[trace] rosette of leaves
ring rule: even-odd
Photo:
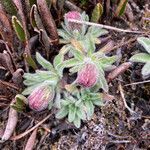
[[[112,64],[116,61],[117,57],[118,56],[105,56],[107,55],[99,50],[95,52],[95,50],[96,48],[94,43],[91,38],[89,38],[81,44],[80,42],[76,41],[75,42],[74,46],[70,46],[69,48],[69,52],[71,52],[73,56],[74,57],[67,60],[64,62],[64,66],[67,68],[71,68],[69,70],[71,74],[76,73],[80,74],[79,73],[85,66],[87,64],[92,64],[95,66],[96,66],[98,73],[96,73],[97,81],[94,87],[101,88],[106,92],[108,92],[108,86],[107,82],[105,78],[105,71],[113,69],[114,67]],[[82,78],[85,78],[86,80],[87,76],[85,72],[85,76]],[[89,74],[88,72],[91,70],[87,70],[87,74]],[[93,78],[94,78],[94,76],[90,77]],[[77,83],[76,81],[73,83]]]
[[[61,99],[61,107],[57,114],[56,113],[56,118],[61,119],[65,117],[69,117],[67,118],[69,122],[74,124],[77,128],[79,128],[81,124],[81,119],[84,120],[86,120],[86,116],[83,104],[81,100],[82,99],[78,99],[74,97],[67,93],[64,93],[64,99]]]
[[[104,104],[102,100],[102,93],[95,92],[91,91],[88,89],[82,89],[81,91],[80,98],[84,106],[86,112],[86,116],[89,121],[92,117],[94,113],[95,106],[104,106]]]
[[[143,78],[148,78],[150,75],[150,38],[142,37],[140,37],[136,40],[140,43],[138,44],[141,44],[148,53],[140,53],[133,55],[130,59],[130,61],[135,62],[145,63],[145,64],[142,69],[142,74]]]
[[[71,43],[72,39],[78,40],[79,41],[86,40],[89,36],[93,39],[95,43],[100,43],[99,39],[97,38],[108,33],[108,31],[104,29],[93,26],[89,27],[83,23],[84,24],[73,23],[75,22],[70,22],[69,19],[74,19],[81,21],[89,21],[89,19],[88,15],[84,14],[86,13],[84,11],[81,15],[79,12],[74,12],[74,11],[72,12],[67,12],[71,14],[71,16],[70,18],[68,17],[64,17],[64,23],[62,23],[62,29],[58,29],[58,32],[59,36],[63,39],[60,39],[60,42],[66,44],[67,44]],[[71,13],[77,13],[73,14],[73,16]],[[67,16],[67,15],[68,14],[64,15]],[[77,14],[77,18],[76,15]]]
[[[42,66],[44,70],[36,70],[35,73],[25,73],[23,77],[24,77],[24,85],[28,86],[27,87],[23,92],[22,94],[24,95],[28,95],[32,93],[36,88],[43,86],[51,86],[56,92],[57,90],[56,97],[57,98],[58,98],[60,94],[59,91],[59,82],[61,79],[63,75],[63,60],[64,58],[62,54],[59,54],[54,58],[53,65],[48,61],[44,58],[37,52],[36,55],[36,59],[38,63]]]
[[[61,99],[61,107],[57,114],[56,113],[56,118],[61,119],[65,117],[67,117],[67,118],[70,123],[74,123],[74,125],[78,128],[79,128],[81,124],[81,120],[90,120],[92,117],[94,113],[94,110],[95,106],[102,106],[104,105],[102,101],[102,94],[100,93],[82,89],[81,91],[77,90],[79,91],[76,90],[76,92],[72,92],[72,95],[71,95],[68,93],[64,93],[64,99]]]

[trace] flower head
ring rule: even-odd
[[[81,20],[81,14],[79,12],[75,11],[71,11],[65,14],[65,19],[67,23],[67,28],[71,31],[72,31],[76,30],[81,31],[81,29],[82,25],[78,24],[79,23],[69,22],[69,19]]]
[[[53,100],[54,96],[54,91],[52,87],[48,86],[44,86],[36,88],[29,96],[28,99],[29,103],[29,107],[34,110],[37,111],[41,111],[47,108],[49,103]]]
[[[95,64],[91,63],[86,63],[84,67],[79,71],[78,72],[77,80],[76,80],[78,84],[87,88],[94,86],[97,82],[99,74],[99,72]]]

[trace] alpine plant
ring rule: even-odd
[[[39,70],[35,70],[35,73],[24,73],[24,84],[27,88],[21,93],[26,96],[27,94],[28,104],[31,109],[35,111],[41,111],[47,108],[51,109],[53,105],[58,108],[58,113],[56,114],[56,118],[61,119],[67,117],[68,121],[74,125],[79,128],[82,120],[85,121],[91,119],[94,113],[95,106],[103,106],[102,95],[99,91],[101,89],[106,92],[108,92],[108,86],[107,82],[105,78],[105,72],[114,68],[113,64],[117,58],[116,56],[108,56],[100,50],[96,51],[95,43],[99,41],[98,37],[108,33],[106,30],[92,26],[90,27],[84,24],[78,24],[70,21],[70,19],[74,19],[82,21],[89,21],[88,16],[84,12],[81,14],[75,11],[71,11],[66,13],[64,17],[64,23],[62,23],[63,29],[58,29],[59,36],[62,37],[61,42],[65,44],[59,52],[59,54],[55,56],[53,63],[51,63],[44,58],[37,52],[36,57],[37,62],[43,67]],[[67,84],[63,73],[64,68],[69,68],[69,75],[75,74],[77,75],[73,82],[67,88]]]
[[[116,61],[117,57],[118,56],[106,56],[106,54],[101,52],[101,50],[95,52],[95,45],[93,41],[90,38],[84,42],[85,43],[81,45],[81,43],[76,41],[75,45],[71,46],[70,45],[69,51],[73,56],[73,58],[71,58],[65,61],[64,64],[66,68],[70,68],[69,70],[71,74],[76,73],[77,73],[77,77],[73,84],[77,84],[84,88],[91,88],[95,86],[99,86],[99,88],[101,88],[106,92],[108,92],[108,86],[107,82],[105,78],[105,71],[113,69],[114,67],[112,64]]]
[[[88,90],[82,89],[75,94],[75,93],[71,95],[71,94],[66,92],[64,93],[64,97],[65,98],[61,99],[61,108],[56,115],[56,118],[61,119],[67,117],[67,120],[71,123],[72,123],[78,128],[80,127],[82,119],[84,121],[89,120],[91,119],[94,113],[95,104],[97,106],[104,106],[102,98],[102,94],[97,92],[95,92]]]
[[[39,111],[46,109],[49,106],[50,109],[54,100],[56,102],[56,99],[55,99],[54,98],[55,92],[56,90],[56,97],[57,98],[60,93],[59,92],[59,84],[62,77],[63,69],[63,55],[59,54],[55,57],[53,64],[53,65],[45,59],[38,53],[36,53],[36,59],[38,63],[42,66],[44,70],[36,70],[35,73],[25,73],[24,76],[24,85],[28,86],[27,87],[22,93],[24,95],[29,95],[28,98],[29,107],[34,110]]]
[[[55,94],[54,89],[50,86],[41,86],[39,87],[38,87],[34,90],[32,92],[28,97],[28,101],[29,105],[30,108],[36,111],[41,111],[47,108],[49,104],[50,105],[52,103],[53,103],[54,96]]]
[[[81,21],[89,21],[89,19],[88,15],[86,15],[84,11],[82,14],[76,11],[71,11],[67,13],[66,13],[64,17],[64,23],[62,23],[62,28],[64,29],[58,29],[58,33],[60,37],[61,37],[60,42],[66,44],[70,44],[73,38],[73,40],[76,40],[81,41],[86,40],[89,36],[93,39],[95,43],[100,43],[100,40],[97,38],[108,33],[108,31],[104,29],[93,26],[89,27],[83,23],[84,24],[74,23],[76,22],[71,22],[70,19],[73,19]]]
[[[99,72],[97,67],[94,63],[90,63],[88,61],[78,73],[76,81],[78,84],[84,87],[92,87],[96,84],[98,80]]]

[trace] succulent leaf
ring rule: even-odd
[[[15,31],[18,37],[21,41],[26,41],[27,39],[25,32],[21,23],[17,18],[18,17],[14,16],[12,18],[12,24]]]

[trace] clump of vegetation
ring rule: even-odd
[[[99,89],[103,89],[106,92],[108,92],[108,87],[107,82],[105,78],[105,70],[111,69],[112,65],[116,60],[117,56],[111,56],[107,57],[105,53],[100,51],[96,51],[95,43],[90,35],[88,39],[85,34],[81,35],[87,38],[81,42],[77,37],[76,39],[70,38],[73,42],[68,46],[61,49],[58,55],[56,55],[52,64],[46,60],[38,53],[36,53],[36,59],[39,64],[46,70],[38,70],[34,73],[24,73],[24,79],[25,77],[24,83],[27,87],[22,94],[29,95],[28,99],[30,108],[34,109],[39,111],[48,108],[48,102],[50,106],[49,109],[50,109],[54,106],[59,109],[59,113],[57,114],[57,118],[62,118],[68,115],[68,121],[75,123],[76,127],[80,127],[81,122],[82,118],[83,120],[92,118],[94,111],[94,105],[102,105],[102,97],[100,96]],[[77,73],[77,78],[69,85],[74,87],[73,91],[74,95],[69,92],[61,87],[61,82],[63,79],[63,72],[64,68],[69,68],[70,74],[74,74]],[[71,28],[72,34],[76,33],[80,34],[78,28],[82,27],[82,25],[78,25],[74,23],[67,22],[69,30]],[[70,12],[64,16],[68,16],[76,16],[80,17],[80,14],[76,12]],[[68,59],[64,59],[66,55],[69,55]],[[56,93],[57,97],[54,97],[54,93]],[[79,84],[80,88],[76,88]],[[69,35],[71,32],[68,31]],[[74,90],[77,91],[79,92],[74,92]],[[82,114],[80,117],[80,113]],[[90,34],[91,32],[87,33]]]
[[[82,0],[57,0],[52,1],[44,0],[26,0],[22,1],[12,0],[1,0],[0,5],[0,108],[1,121],[0,130],[0,149],[11,149],[15,146],[11,141],[15,141],[18,149],[34,149],[35,145],[30,143],[38,144],[37,149],[108,149],[111,147],[113,149],[146,149],[149,144],[148,138],[149,118],[149,85],[146,85],[150,80],[142,81],[141,80],[150,78],[150,42],[148,26],[149,22],[149,10],[148,5],[142,6],[147,1],[109,0],[94,1]],[[129,48],[134,49],[136,39],[143,48],[141,53],[137,53],[128,60],[128,54],[131,55]],[[135,70],[131,70],[130,66],[134,63]],[[30,138],[26,135],[32,132]],[[25,140],[18,140],[24,137]],[[8,114],[8,119],[5,115]],[[139,82],[132,82],[138,80]],[[144,64],[143,68],[140,67]],[[137,31],[132,30],[137,29]]]

